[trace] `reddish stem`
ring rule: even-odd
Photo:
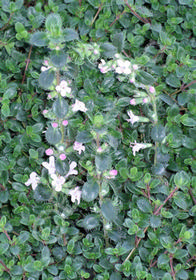
[[[119,21],[119,19],[121,16],[122,15],[125,13],[125,9],[124,11],[120,13],[120,14],[116,16],[115,20],[108,26],[111,27],[115,24],[115,23],[118,19]]]
[[[4,191],[7,189],[1,184],[0,183],[0,188]]]
[[[150,23],[147,19],[143,18],[133,10],[126,0],[125,1],[125,3],[130,10],[133,15],[134,15],[144,23],[147,24],[145,23],[149,23],[150,25]]]
[[[192,192],[192,189],[189,189],[188,191],[195,205],[196,205],[196,200]]]
[[[2,260],[0,260],[0,262],[4,268],[6,272],[10,273],[10,269],[6,266]]]
[[[179,188],[177,185],[175,188],[165,200],[162,205],[160,205],[158,209],[154,212],[154,215],[159,215],[160,211],[162,208],[166,203],[169,199],[173,197],[175,193]]]
[[[196,80],[195,80],[191,82],[185,86],[181,87],[182,92],[185,88],[186,88],[190,86],[195,83],[196,83]]]
[[[3,230],[4,234],[5,234],[9,241],[11,241],[11,239],[9,235],[6,230]]]
[[[33,47],[31,44],[29,51],[28,57],[26,63],[26,65],[23,77],[22,82],[23,85],[24,83],[26,74],[26,70],[27,71],[30,60],[31,53],[32,51],[32,47]]]
[[[93,19],[91,23],[91,27],[92,26],[99,14],[102,8],[103,3],[101,3],[101,4],[98,9],[98,10]]]
[[[171,253],[169,257],[170,257],[170,263],[171,271],[171,275],[173,278],[173,280],[175,280],[175,272],[173,266],[173,256]]]

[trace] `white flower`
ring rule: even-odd
[[[130,143],[130,147],[132,147],[133,154],[135,157],[136,151],[137,153],[140,149],[144,149],[152,146],[152,144],[146,143],[137,143],[135,140],[135,143]]]
[[[87,108],[86,108],[84,103],[79,101],[79,100],[76,99],[75,104],[72,105],[72,110],[75,112],[79,111],[86,112],[87,110]]]
[[[35,190],[40,180],[40,178],[37,174],[36,172],[32,172],[30,175],[30,177],[26,183],[25,181],[25,185],[27,186],[32,185],[32,189]]]
[[[65,177],[66,178],[70,175],[77,175],[78,173],[78,171],[76,170],[74,170],[77,165],[78,164],[74,161],[72,162],[71,163],[69,169],[69,171]]]
[[[78,204],[80,204],[80,200],[81,198],[82,192],[79,187],[76,187],[76,188],[69,191],[69,195],[71,195],[71,200],[74,204],[77,199]]]
[[[55,170],[56,172],[55,167],[55,161],[54,156],[50,156],[49,159],[49,163],[47,162],[43,162],[42,164],[47,170],[48,168],[48,172],[50,175],[55,174]]]
[[[126,119],[129,123],[130,121],[132,125],[136,122],[138,122],[139,118],[139,117],[134,115],[132,111],[131,110],[126,113],[129,115],[130,119]]]
[[[98,66],[99,70],[100,68],[101,73],[108,73],[106,72],[110,71],[110,69],[106,64],[105,60],[101,59],[101,62]]]
[[[53,178],[52,185],[58,193],[60,191],[62,190],[62,186],[65,182],[65,178],[61,176],[57,176],[56,174],[52,174],[51,176],[52,180]]]
[[[83,150],[84,151],[85,151],[85,147],[82,143],[75,141],[73,147],[73,149],[79,152],[79,156]]]
[[[72,88],[68,87],[68,83],[64,80],[62,80],[60,84],[57,86],[56,87],[56,91],[60,93],[62,97],[64,97],[70,94],[71,93],[71,89]]]
[[[117,66],[119,66],[115,69],[116,73],[120,74],[124,74],[128,75],[131,74],[132,70],[131,72],[131,65],[130,61],[126,60],[125,61],[121,59],[118,59],[117,62]]]

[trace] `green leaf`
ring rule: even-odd
[[[58,144],[61,140],[62,136],[60,130],[56,128],[50,127],[49,127],[46,132],[45,135],[46,135],[46,139],[48,142],[48,143],[53,145]]]
[[[77,136],[76,137],[76,141],[80,143],[87,143],[91,142],[93,138],[89,131],[85,131],[87,130],[78,132]]]
[[[24,31],[25,29],[23,24],[19,22],[18,21],[15,25],[15,29],[17,33],[20,33]]]
[[[45,26],[48,31],[52,33],[54,33],[56,31],[61,29],[62,27],[62,20],[59,14],[51,13],[53,14],[48,15],[46,19]]]
[[[162,142],[166,135],[165,128],[165,127],[161,125],[157,125],[153,127],[151,131],[151,136],[152,140],[154,140],[156,142]]]
[[[97,197],[99,193],[99,185],[97,184],[98,183],[92,180],[90,180],[84,184],[82,190],[82,197],[85,201],[89,202],[95,200]]]
[[[69,240],[69,241],[67,245],[67,250],[69,254],[72,254],[74,249],[75,245],[74,239],[73,239]]]
[[[95,160],[96,168],[100,171],[102,172],[110,168],[111,166],[111,159],[110,155],[108,155],[104,153],[105,154],[100,154],[96,155]]]
[[[102,213],[105,219],[109,221],[115,221],[117,217],[117,213],[116,210],[113,205],[111,201],[111,200],[108,199],[106,200],[102,203],[101,210]]]
[[[117,49],[118,54],[119,53],[123,50],[124,46],[124,38],[125,40],[124,36],[125,37],[123,33],[124,32],[119,32],[121,33],[118,33],[113,36],[112,43]]]
[[[20,183],[16,182],[15,181],[12,185],[12,188],[16,191],[21,192],[25,191],[27,187]]]
[[[177,88],[181,86],[181,82],[180,81],[174,74],[170,74],[166,79],[166,83],[170,86],[174,88]]]
[[[145,213],[151,213],[152,211],[152,207],[148,200],[144,198],[140,198],[137,202],[137,205],[140,210]]]
[[[51,54],[50,59],[53,65],[58,68],[61,68],[65,66],[67,58],[67,55],[62,51],[53,51]]]
[[[16,275],[21,275],[22,277],[23,271],[22,267],[18,265],[14,265],[11,269],[11,274]]]
[[[182,269],[181,269],[176,273],[176,277],[178,277],[180,279],[185,280],[190,279],[189,276],[189,274],[187,273],[188,272]]]
[[[68,108],[68,104],[64,98],[58,98],[53,104],[52,108],[57,118],[62,119],[67,115],[69,107]]]
[[[190,182],[190,178],[188,174],[184,171],[183,170],[175,174],[174,178],[174,182],[179,188],[189,186]]]
[[[158,228],[161,224],[161,219],[157,216],[154,215],[150,217],[150,224],[152,228]]]
[[[29,239],[30,236],[30,233],[26,231],[22,231],[18,237],[18,239],[22,245],[24,243]]]
[[[85,92],[89,94],[89,95],[93,95],[91,94],[95,93],[95,89],[91,80],[87,78],[86,80],[85,78],[84,84],[84,88]]]
[[[191,0],[179,0],[179,4],[182,5],[186,5],[192,7],[193,3],[193,1]]]
[[[110,277],[110,280],[121,280],[122,278],[119,272],[113,272]]]
[[[6,251],[7,251],[9,247],[9,243],[1,243],[0,246],[0,255],[4,255]]]
[[[34,262],[34,267],[36,271],[42,271],[43,269],[43,265],[41,261],[37,260]]]
[[[10,116],[11,115],[10,112],[11,114],[9,104],[9,100],[4,100],[2,103],[1,112],[4,116],[6,118]]]
[[[184,210],[187,210],[188,208],[187,198],[185,194],[183,192],[179,191],[178,192],[174,197],[174,203],[180,208]]]
[[[155,81],[155,78],[150,74],[146,72],[141,70],[140,72],[139,70],[139,73],[138,80],[142,83],[146,85],[153,85]]]
[[[50,70],[51,69],[47,70],[42,72],[41,73],[39,77],[39,84],[42,88],[47,89],[52,85],[55,77],[55,72]]]
[[[30,44],[40,47],[47,46],[49,43],[49,39],[48,41],[47,34],[44,32],[37,32],[33,34],[32,35],[30,39]]]
[[[170,259],[168,255],[164,254],[161,254],[158,258],[158,266],[163,265],[168,263]]]
[[[177,259],[182,260],[180,259],[184,258],[188,256],[188,251],[184,249],[177,249],[175,253],[174,254],[174,258]]]
[[[82,222],[83,227],[87,230],[91,230],[95,228],[99,225],[99,222],[96,216],[94,215],[87,215]]]
[[[101,49],[102,51],[104,56],[108,58],[110,58],[114,57],[114,56],[117,52],[117,48],[113,45],[110,43],[104,43],[101,45]]]
[[[64,31],[64,40],[67,42],[75,40],[78,40],[79,38],[78,34],[76,30],[71,28],[66,28]]]
[[[3,100],[7,99],[11,99],[15,97],[17,94],[17,84],[13,83],[12,82],[9,86],[9,89],[8,87],[3,95]]]
[[[196,121],[188,116],[188,114],[183,114],[185,115],[181,116],[180,120],[183,125],[188,126],[196,126]]]

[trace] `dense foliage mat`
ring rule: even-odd
[[[196,2],[192,0],[71,0],[43,1],[1,0],[0,5],[0,167],[0,279],[25,280],[53,280],[68,279],[121,280],[130,279],[165,280],[196,279],[196,78]]]

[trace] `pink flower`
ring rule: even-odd
[[[135,78],[130,78],[129,82],[130,80],[130,83],[134,83],[135,82]]]
[[[143,98],[143,103],[147,103],[148,102],[148,98]]]
[[[150,93],[155,93],[155,88],[152,86],[150,86],[149,89]]]
[[[51,94],[48,94],[48,99],[52,99],[52,98]]]
[[[46,155],[51,156],[53,154],[53,150],[50,148],[45,151]]]
[[[52,122],[52,127],[55,128],[59,127],[58,126],[58,123],[54,122],[53,124]]]
[[[93,53],[94,53],[94,55],[100,54],[99,53],[99,51],[95,49]]]
[[[64,154],[60,154],[59,158],[63,161],[64,160],[66,159],[66,155]]]
[[[118,171],[114,169],[112,170],[110,170],[109,173],[107,171],[104,175],[107,180],[108,179],[115,179],[115,178],[118,173]]]
[[[136,100],[135,99],[131,99],[130,102],[131,105],[136,105]]]
[[[101,153],[102,151],[103,153],[103,150],[100,146],[97,150],[97,152]]]
[[[132,65],[134,66],[132,66],[134,70],[138,70],[138,65],[134,64]]]
[[[85,151],[85,147],[82,143],[75,141],[74,144],[73,149],[79,152],[79,156],[83,150],[84,151]]]
[[[67,120],[63,120],[62,123],[65,127],[66,126],[68,125],[68,121]]]
[[[42,113],[44,114],[48,113],[48,110],[44,109]]]
[[[109,173],[111,176],[116,176],[118,173],[118,171],[114,169],[112,170],[110,170]]]
[[[47,67],[49,64],[48,60],[44,60],[44,63]]]

